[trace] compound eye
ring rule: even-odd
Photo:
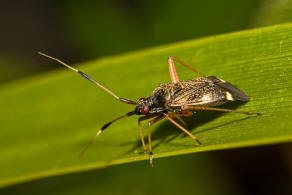
[[[142,97],[138,99],[140,100],[138,101],[141,101],[146,100],[144,99],[146,98]]]
[[[149,112],[149,106],[144,106],[142,110],[141,109],[141,113],[146,114],[150,113]]]

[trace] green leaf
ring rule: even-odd
[[[247,104],[233,103],[222,107],[252,112],[261,112],[264,116],[254,117],[230,113],[206,112],[200,112],[196,115],[187,119],[189,130],[199,138],[204,146],[199,146],[191,139],[167,121],[160,122],[152,127],[152,134],[154,153],[155,158],[198,152],[292,141],[291,118],[292,98],[291,94],[292,70],[292,24],[277,26],[217,36],[164,46],[85,63],[80,68],[120,96],[134,100],[148,96],[159,83],[170,82],[167,61],[167,56],[176,56],[207,75],[215,75],[236,85],[250,96],[250,100]],[[122,104],[75,73],[67,70],[61,70],[12,83],[1,87],[0,94],[1,119],[0,124],[1,133],[0,144],[1,151],[0,160],[0,187],[48,176],[69,173],[103,167],[111,165],[148,159],[148,155],[140,155],[141,147],[137,124],[137,117],[133,117],[122,120],[113,125],[101,135],[80,161],[77,158],[78,154],[103,124],[118,116],[134,109],[133,105]],[[181,80],[196,77],[195,73],[177,64],[177,69]],[[149,166],[149,162],[145,162],[145,166]],[[146,127],[144,123],[144,129],[146,134]]]

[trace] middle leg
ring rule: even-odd
[[[185,121],[180,117],[182,116],[189,117],[193,115],[193,112],[189,110],[183,110],[181,114],[175,113],[170,113],[167,115],[171,118],[175,118],[177,119],[182,123],[184,127],[187,127],[187,125]]]
[[[190,132],[186,129],[171,118],[171,116],[167,115],[166,114],[166,118],[172,123],[179,128],[188,135],[192,138],[200,145],[202,145],[201,143],[196,136],[195,136]]]
[[[169,117],[178,119],[181,123],[181,125],[182,123],[185,128],[187,125],[185,121],[181,118],[181,114],[175,113],[172,113],[168,114]]]

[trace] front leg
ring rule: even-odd
[[[153,118],[159,114],[156,113],[151,113],[153,114],[146,115],[139,118],[138,121],[139,132],[140,136],[143,149],[143,150],[145,154],[147,153],[147,149],[145,144],[143,131],[141,125],[141,121],[146,120],[152,118]]]
[[[164,114],[161,115],[155,118],[148,122],[148,140],[149,148],[150,160],[150,164],[153,168],[153,159],[152,144],[151,135],[150,126],[151,126],[161,120],[165,118],[167,116]]]

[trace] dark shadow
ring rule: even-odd
[[[196,112],[193,116],[189,117],[182,117],[184,121],[185,121],[187,125],[187,129],[191,132],[197,135],[206,131],[212,130],[220,127],[229,125],[233,123],[235,123],[252,117],[250,116],[244,117],[244,114],[243,116],[244,118],[225,123],[225,124],[205,129],[196,132],[195,130],[196,128],[212,121],[219,117],[220,117],[225,114],[227,114],[226,112],[212,111],[196,111]],[[183,132],[171,123],[165,119],[157,124],[153,125],[156,126],[156,130],[152,132],[152,140],[154,141],[159,140],[159,142],[152,145],[153,150],[154,149],[163,143],[167,143],[175,139],[179,136],[189,136]],[[232,102],[218,107],[222,108],[236,110],[239,106],[244,104],[247,102]],[[130,150],[125,153],[126,154],[132,153],[135,149],[142,152],[142,145],[140,139],[137,139],[137,141],[135,145]],[[147,131],[147,130],[144,125],[143,131]],[[145,141],[147,144],[147,137],[145,137]],[[238,114],[236,113],[229,113],[232,114]],[[195,147],[196,143],[194,143]],[[129,144],[128,142],[127,145]]]
[[[209,128],[204,129],[199,131],[196,131],[195,134],[197,135],[204,132],[218,128],[222,127],[235,123],[245,120],[246,120],[253,117],[254,116],[247,116],[247,117],[240,119],[239,119],[232,121],[219,125]],[[172,137],[171,138],[166,140],[166,144],[167,143],[175,139],[178,135]],[[195,144],[195,143],[191,145],[190,144],[186,145],[187,144],[183,144],[183,146],[191,146]],[[174,145],[179,145],[177,144],[171,144]],[[188,135],[184,135],[182,136],[186,136]],[[182,145],[181,143],[180,145]]]

